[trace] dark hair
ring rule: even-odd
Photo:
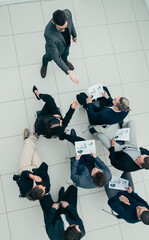
[[[96,173],[92,176],[91,177],[94,184],[98,187],[104,187],[102,186],[106,185],[107,181],[107,178],[105,173],[103,172],[98,172]]]
[[[122,111],[126,111],[124,112],[131,111],[131,109],[129,107],[130,104],[128,99],[124,97],[120,97],[119,103],[116,104],[118,105],[116,105],[119,110]]]
[[[147,225],[149,225],[149,211],[144,211],[141,215],[140,217],[142,222]]]
[[[80,240],[82,235],[82,233],[78,231],[75,227],[76,226],[69,226],[63,233],[63,240]]]
[[[37,186],[38,187],[35,187],[30,190],[26,193],[26,198],[33,201],[42,199],[43,197],[43,190]]]
[[[149,156],[146,156],[144,159],[144,163],[139,164],[145,169],[149,169]]]
[[[53,21],[56,25],[63,26],[67,20],[67,15],[63,12],[65,11],[60,10],[56,10],[53,14]]]
[[[47,138],[51,138],[52,136],[55,137],[63,133],[64,129],[61,127],[60,126],[56,127],[51,127],[56,124],[60,124],[60,120],[55,117],[52,115],[43,115],[45,116],[41,116],[37,117],[35,124],[35,131],[38,135],[42,135]]]

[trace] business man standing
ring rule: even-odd
[[[65,73],[69,75],[70,79],[74,82],[78,84],[79,82],[75,77],[71,70],[75,70],[72,64],[67,60],[67,58],[69,54],[69,50],[71,42],[71,36],[72,34],[72,39],[76,44],[77,40],[77,36],[72,19],[72,15],[70,11],[67,9],[64,10],[57,10],[53,13],[53,17],[50,21],[46,27],[44,34],[44,35],[46,42],[46,47],[45,45],[46,53],[42,59],[41,76],[43,79],[46,75],[48,62],[54,60],[54,61]]]

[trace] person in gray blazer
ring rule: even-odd
[[[71,178],[75,185],[84,188],[88,189],[89,188],[103,187],[104,186],[110,181],[112,177],[111,173],[109,169],[102,160],[93,153],[91,155],[89,154],[85,155],[81,155],[71,158]],[[65,133],[63,134],[63,138],[74,144],[77,141],[82,141],[86,140],[77,136],[74,129],[72,129],[70,135],[69,135]]]
[[[44,35],[46,42],[45,48],[46,52],[42,59],[41,76],[43,79],[46,75],[48,62],[54,60],[54,61],[65,73],[69,75],[70,79],[74,82],[78,84],[79,82],[75,77],[71,70],[75,70],[72,64],[67,60],[67,58],[69,54],[69,50],[71,42],[71,36],[72,34],[72,39],[76,44],[77,40],[77,36],[73,22],[71,12],[67,9],[63,10],[58,10],[53,13],[53,17],[48,24],[45,29]]]

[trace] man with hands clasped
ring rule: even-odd
[[[37,136],[35,133],[31,136],[29,138],[29,130],[26,128],[24,131],[24,145],[20,162],[19,171],[19,175],[14,174],[16,175],[13,176],[13,180],[16,181],[18,186],[20,190],[20,196],[22,197],[26,197],[30,200],[38,200],[43,198],[50,190],[50,181],[48,173],[48,166],[44,161],[42,164],[36,149]]]
[[[85,234],[83,223],[77,212],[77,189],[74,185],[70,185],[66,191],[65,192],[64,187],[61,188],[59,192],[58,202],[54,203],[50,194],[49,194],[43,198],[40,202],[44,214],[44,218],[46,230],[48,237],[52,240],[80,240]]]
[[[119,190],[111,189],[106,184],[105,188],[108,198],[109,198],[108,203],[112,210],[118,214],[120,218],[122,218],[129,223],[138,223],[136,222],[142,221],[144,224],[149,225],[149,207],[147,202],[141,198],[138,194],[134,192],[134,187],[130,172],[124,172],[121,177],[122,178],[129,180],[129,184],[130,186],[124,191]]]

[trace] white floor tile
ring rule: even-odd
[[[40,63],[42,61],[42,57],[44,53],[44,41],[43,32],[38,32],[40,33],[33,33],[27,34],[15,35],[15,40],[17,52],[19,63],[19,65],[23,65],[34,64]]]
[[[131,116],[130,115],[130,119],[134,120],[136,124],[137,140],[138,146],[141,147],[148,145],[148,134],[147,134],[149,130],[148,121],[149,113],[145,113],[143,114],[139,114]]]
[[[0,68],[4,68],[9,67],[17,66],[17,61],[15,49],[13,38],[12,36],[6,36],[4,37],[0,37],[0,53],[1,51],[0,60]]]
[[[73,3],[74,3],[74,7],[77,18],[77,23],[78,27],[87,26],[93,26],[102,24],[106,24],[106,19],[103,6],[101,0],[96,0],[92,1],[88,0],[74,0]],[[84,11],[84,7],[85,5],[85,10],[87,11]]]
[[[149,230],[148,226],[147,226],[140,222],[141,223],[132,224],[128,223],[124,223],[120,225],[122,235],[123,239],[124,240],[132,240],[130,239],[135,238],[135,240],[140,240],[138,239],[143,238],[149,234]]]
[[[1,177],[0,180],[0,203],[1,201],[0,210],[0,214],[5,213],[6,212],[4,199],[3,190],[1,181]]]
[[[145,49],[149,49],[149,30],[148,32],[149,26],[149,21],[141,21],[143,22],[139,22],[138,25],[141,37],[141,38],[143,45],[144,50]]]
[[[0,139],[0,146],[1,146],[0,150],[1,160],[0,173],[1,175],[8,174],[13,172],[17,172],[20,160],[22,150],[23,146],[23,135],[21,136],[14,137],[8,138]],[[23,128],[22,130],[22,135],[23,133]]]
[[[142,169],[141,173],[142,171],[142,176],[144,181],[149,180],[149,171],[145,169]],[[149,149],[148,147],[147,149]]]
[[[55,78],[54,76],[52,63],[50,63],[48,64],[47,75],[45,79],[43,79],[41,78],[40,73],[41,64],[39,65],[32,65],[24,66],[20,67],[21,77],[25,98],[30,98],[34,96],[35,96],[32,91],[32,89],[34,85],[38,88],[41,93],[45,93],[56,94],[57,92],[57,88]]]
[[[70,154],[69,151],[68,145],[66,141],[60,141],[59,138],[53,139],[47,139],[43,137],[40,137],[38,142],[37,145],[37,150],[39,154],[41,161],[45,161],[48,165],[54,165],[65,162],[69,161]]]
[[[4,103],[0,105],[0,110],[1,114],[0,123],[1,128],[0,129],[1,134],[0,136],[1,138],[6,137],[22,134],[23,129],[27,127],[28,127],[28,125],[26,113],[24,101],[13,101],[15,102]]]
[[[148,91],[149,85],[149,81],[143,81],[145,82],[140,82],[128,84],[123,85],[124,93],[125,91],[125,96],[129,99],[131,108],[132,108],[132,112],[129,113],[133,114],[147,112],[149,111],[148,101],[149,101]],[[135,88],[135,93],[134,91]]]
[[[74,101],[76,100],[76,95],[79,93],[77,92],[74,92],[70,93],[60,94],[60,99],[62,111],[63,117],[64,117],[67,112],[68,111],[70,106],[73,102]],[[79,105],[78,105],[70,121],[69,126],[75,125],[83,123],[87,123],[88,121],[87,117],[86,110]]]
[[[108,0],[104,0],[103,2],[104,4],[107,17],[108,23],[114,23],[127,22],[134,21],[135,19],[131,2],[131,0],[124,0],[126,1],[120,0],[111,0],[113,1]]]
[[[93,27],[88,27],[80,28],[79,32],[80,32],[81,41],[85,57],[92,56],[102,55],[105,54],[109,54],[113,53],[113,50],[109,33],[108,27],[106,26],[91,26]]]
[[[147,61],[148,67],[149,69],[149,50],[147,50],[146,49],[145,54]]]
[[[121,52],[134,51],[138,50],[142,50],[141,40],[140,39],[138,29],[136,23],[122,23],[124,24],[120,24],[110,25],[110,30],[112,38],[114,49],[116,53]]]
[[[11,24],[9,15],[8,6],[1,6],[0,9],[0,23],[1,21],[0,30],[0,35],[7,35],[12,34]]]
[[[2,78],[4,82],[0,89],[0,102],[10,101],[23,99],[23,94],[22,90],[21,81],[18,68],[10,68],[6,69],[0,69],[1,80]]]
[[[0,235],[0,239],[10,240],[11,238],[10,239],[10,234],[8,222],[7,215],[6,214],[2,214],[1,216],[0,214],[0,224],[1,228]]]
[[[19,240],[21,235],[21,239],[24,240],[29,239],[32,235],[34,239],[39,240],[43,238],[43,239],[47,240],[49,239],[46,233],[44,225],[43,215],[41,210],[40,207],[33,207],[35,208],[31,208],[19,211],[13,212],[8,214],[10,227],[11,231],[11,236],[12,240]],[[17,232],[16,229],[16,225],[17,227]],[[36,223],[36,224],[33,223],[37,222]]]
[[[42,31],[44,28],[43,18],[41,9],[40,2],[31,2],[33,3],[28,3],[16,4],[10,5],[9,10],[10,8],[10,14],[12,23],[13,31],[14,34],[23,33],[34,32],[38,31]]]
[[[10,175],[5,175],[0,178],[2,178],[2,182],[4,191],[4,195],[5,199],[7,212],[13,211],[21,209],[29,208],[39,205],[39,202],[37,201],[29,201],[28,199],[24,198],[20,198],[19,196],[20,192],[17,184],[14,180],[13,182],[13,174],[8,174]],[[8,187],[9,185],[9,189]]]
[[[116,56],[121,77],[123,83],[138,82],[136,81],[148,80],[149,78],[149,73],[148,68],[145,57],[143,52],[133,52],[129,53],[117,54]]]
[[[68,159],[68,163],[58,164],[54,166],[50,166],[49,169],[49,173],[51,184],[51,190],[50,190],[53,200],[56,201],[58,200],[58,193],[61,187],[64,186],[65,190],[72,184],[72,182],[70,178],[70,163]],[[57,181],[58,178],[61,181]]]
[[[106,203],[106,194],[103,190],[102,192],[95,193],[90,195],[80,197],[80,202],[83,216],[84,222],[85,225],[88,230],[89,231],[104,227],[110,226],[116,224],[117,224],[118,221],[114,216],[110,215],[102,210],[104,207]]]
[[[135,13],[136,18],[138,21],[143,20],[149,20],[149,14],[146,6],[145,5],[144,0],[132,0],[132,2]]]
[[[76,91],[88,88],[89,84],[88,82],[88,78],[85,64],[84,59],[74,59],[71,61],[74,66],[75,70],[73,71],[75,76],[79,81],[79,84],[74,83],[69,77],[67,74],[65,74],[54,62],[54,71],[56,76],[56,80],[59,94],[60,93],[63,93],[71,91]]]
[[[139,182],[141,183],[136,183],[134,187],[135,187],[135,191],[140,197],[146,201],[147,201],[147,196],[145,186],[143,182]],[[134,178],[133,179],[134,181]]]
[[[120,84],[120,81],[117,67],[114,55],[109,55],[105,56],[102,56],[86,58],[87,71],[89,76],[90,85],[101,83],[106,86]]]
[[[149,190],[148,185],[149,187],[149,181],[145,181],[144,183],[147,197],[145,200],[145,201],[149,202]]]
[[[111,237],[112,235],[112,239],[119,240],[121,240],[122,239],[120,230],[118,225],[114,226],[112,226],[110,227],[97,230],[93,231],[87,233],[87,239],[89,240],[98,239],[99,237],[104,239],[105,240],[109,240]]]

